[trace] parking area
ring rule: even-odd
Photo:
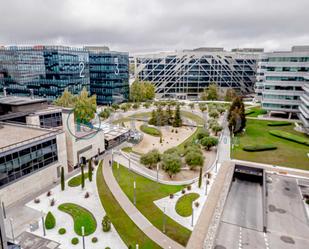
[[[267,181],[266,185],[268,194],[266,198],[266,213],[267,233],[263,233],[263,186],[258,183],[237,179],[232,183],[228,197],[225,205],[215,243],[215,249],[240,249],[244,248],[257,249],[270,249],[274,248],[287,249],[293,248],[302,249],[309,249],[309,223],[302,197],[301,191],[298,185],[298,179],[290,177],[271,174],[266,174]]]

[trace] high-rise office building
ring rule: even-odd
[[[53,100],[62,94],[65,88],[74,94],[78,94],[83,87],[90,89],[89,68],[89,60],[88,53],[82,49],[62,46],[45,46],[23,47],[17,47],[12,47],[0,48],[0,91],[6,90],[7,94],[22,96],[26,96],[33,95],[42,97]]]
[[[254,92],[254,86],[256,79],[257,61],[260,53],[263,52],[263,49],[236,49],[231,52],[226,51],[222,48],[198,48],[200,49],[178,51],[136,55],[135,58],[135,76],[141,80],[147,80],[153,82],[156,88],[157,97],[175,97],[183,99],[188,98],[197,98],[204,88],[209,86],[209,84],[213,82],[224,89],[233,88],[240,92],[245,94]]]
[[[111,51],[105,47],[102,48],[98,47],[84,47],[89,53],[89,61],[90,83],[90,88],[91,94],[96,94],[98,104],[105,104],[118,103],[128,101],[129,93],[129,57],[128,53]]]
[[[291,51],[286,51],[266,53],[263,54],[259,63],[259,67],[257,75],[256,92],[258,97],[261,102],[262,108],[270,112],[281,112],[288,113],[290,117],[294,115],[299,117],[306,131],[309,132],[309,46],[294,46]]]

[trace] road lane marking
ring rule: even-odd
[[[239,231],[239,249],[242,249],[242,229],[240,226]]]
[[[264,241],[265,243],[266,249],[270,249],[268,241],[267,234],[265,233],[263,233],[264,237]]]

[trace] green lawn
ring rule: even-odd
[[[78,205],[71,203],[65,203],[58,206],[58,209],[68,214],[73,218],[74,224],[74,229],[75,233],[81,236],[82,236],[82,226],[84,226],[85,231],[85,235],[87,236],[95,232],[97,225],[96,219],[94,217],[91,212],[84,208]]]
[[[132,172],[123,166],[119,167],[119,179],[118,176],[117,167],[115,167],[116,163],[115,163],[113,168],[114,174],[120,186],[127,196],[133,202],[134,196],[133,185],[134,179],[136,182],[136,197],[137,195],[136,205],[143,215],[156,227],[162,231],[163,225],[163,213],[154,203],[154,201],[162,198],[167,196],[172,193],[180,191],[184,186],[180,186],[168,185],[160,184]],[[185,246],[190,238],[191,231],[181,225],[170,218],[166,216],[166,235],[172,239]]]
[[[245,160],[289,167],[302,169],[309,170],[309,159],[307,155],[309,151],[308,146],[300,144],[277,137],[272,135],[267,131],[273,130],[277,130],[284,131],[309,139],[306,135],[298,132],[293,129],[294,125],[288,126],[268,126],[269,121],[247,119],[246,131],[245,134],[235,136],[234,140],[238,146],[234,146],[234,149],[232,149],[232,157],[236,159]],[[254,145],[258,144],[271,144],[278,147],[276,150],[271,151],[253,152],[247,152],[242,150],[243,146]]]
[[[195,200],[199,198],[199,194],[195,193],[190,193],[184,195],[179,198],[176,204],[176,211],[179,215],[184,217],[188,217],[192,215],[192,204]]]
[[[76,187],[81,185],[81,174],[78,175],[70,179],[68,183],[68,186],[72,187]],[[88,177],[88,172],[86,172],[84,173],[85,179],[85,181]]]
[[[136,225],[125,212],[121,207],[109,189],[104,179],[102,171],[102,160],[98,167],[96,180],[98,191],[102,206],[103,206],[107,214],[118,233],[126,245],[129,246],[129,245],[134,246],[139,243],[139,248],[144,249],[157,249],[161,247],[154,242],[145,235],[142,230],[139,229]]]
[[[260,108],[262,107],[258,106],[257,107],[253,107],[249,108],[246,109],[246,113],[250,113],[245,116],[249,117],[258,117],[260,115],[266,114],[266,111]],[[252,113],[250,112],[253,111]]]
[[[153,136],[159,137],[161,136],[161,132],[157,129],[154,127],[149,126],[145,124],[144,124],[140,126],[140,130],[145,133]]]

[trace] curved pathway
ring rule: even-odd
[[[165,249],[184,249],[184,247],[168,237],[150,223],[136,207],[135,207],[122,190],[118,184],[113,174],[112,169],[109,165],[109,160],[111,160],[111,155],[106,155],[103,162],[103,176],[110,190],[115,198],[123,209],[135,224],[151,239],[160,246]]]

